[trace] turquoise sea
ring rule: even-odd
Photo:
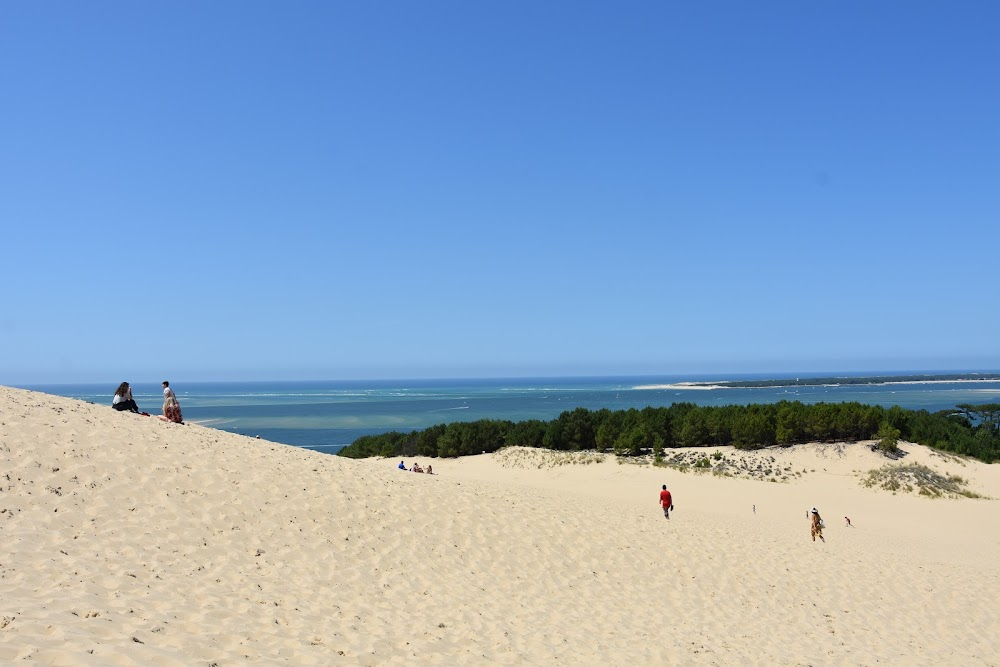
[[[691,381],[767,379],[783,376],[767,375],[619,377],[502,379],[259,382],[196,382],[171,381],[187,421],[246,435],[332,453],[363,435],[395,430],[408,431],[442,423],[486,419],[553,419],[562,412],[578,407],[613,410],[667,405],[684,401],[705,405],[768,403],[793,399],[804,403],[857,401],[863,403],[936,411],[964,403],[1000,402],[1000,382],[812,386],[808,387],[689,390],[640,388],[646,386]],[[23,388],[110,405],[116,384],[32,385]],[[155,415],[162,411],[162,390],[159,384],[132,383],[134,396],[140,408]]]

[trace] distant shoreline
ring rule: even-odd
[[[784,379],[749,381],[683,382],[664,384],[635,385],[633,390],[702,390],[748,388],[782,388],[812,386],[875,386],[929,384],[990,383],[1000,382],[1000,374],[976,374],[977,378],[968,375],[944,376],[889,376],[826,378]]]
[[[641,385],[634,386],[632,390],[668,390],[672,389],[687,390],[705,390],[735,388],[733,386],[729,386],[713,383],[682,382],[674,384],[663,384]]]

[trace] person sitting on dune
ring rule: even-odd
[[[422,468],[420,467],[419,463],[415,462],[412,470],[413,472],[422,473],[424,472]]]
[[[136,414],[140,412],[135,401],[134,401],[129,383],[123,381],[117,389],[114,396],[112,404],[113,409],[120,411],[130,411]]]
[[[181,411],[179,404],[173,396],[168,396],[165,401],[163,408],[163,415],[158,415],[158,418],[163,421],[175,423],[183,423]]]
[[[432,469],[432,465],[429,464],[426,471],[426,474],[433,474]]]

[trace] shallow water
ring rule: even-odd
[[[689,402],[706,406],[798,400],[805,403],[858,401],[862,403],[937,411],[963,403],[1000,402],[1000,382],[809,386],[696,390],[636,388],[645,385],[659,385],[679,382],[768,378],[776,375],[715,377],[689,376],[444,380],[289,382],[173,383],[186,420],[229,431],[332,453],[361,436],[394,430],[408,431],[453,421],[552,419],[564,411],[578,407],[615,410]],[[116,385],[79,384],[75,385],[32,385],[23,388],[109,405]],[[162,408],[162,390],[159,384],[132,384],[134,397],[141,409],[156,415]]]

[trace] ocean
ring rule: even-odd
[[[963,403],[1000,402],[1000,382],[960,382],[866,385],[844,385],[686,390],[643,387],[694,381],[769,379],[783,376],[772,374],[717,377],[691,376],[496,379],[257,382],[172,382],[186,421],[266,440],[333,453],[361,436],[394,430],[406,432],[442,423],[485,419],[524,420],[531,419],[550,420],[567,410],[577,408],[617,410],[689,402],[705,406],[798,400],[805,403],[858,401],[862,403],[937,411]],[[78,384],[74,385],[20,385],[24,388],[109,405],[117,385]],[[132,383],[133,395],[140,409],[155,415],[162,411],[162,390],[159,384]]]

